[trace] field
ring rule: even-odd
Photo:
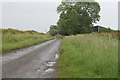
[[[35,45],[42,42],[55,38],[48,35],[41,33],[39,33],[35,31],[22,31],[11,29],[2,29],[4,30],[0,30],[0,31],[2,35],[2,41],[1,39],[2,43],[1,44],[2,48],[2,52],[3,54],[17,49],[24,48],[30,46]]]
[[[118,37],[117,33],[93,33],[91,34],[83,34],[72,36],[67,36],[63,39],[62,44],[62,46],[60,52],[60,58],[58,62],[58,70],[57,77],[60,78],[114,78],[118,77]]]

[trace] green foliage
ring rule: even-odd
[[[82,33],[89,33],[93,30],[91,30],[91,26],[98,21],[99,21],[100,17],[99,15],[100,7],[98,3],[96,2],[62,2],[59,7],[58,5],[58,7],[57,10],[59,14],[60,12],[60,18],[57,24],[58,25],[59,33],[63,35],[77,34]]]
[[[38,44],[39,43],[49,40],[55,38],[48,35],[41,33],[39,33],[35,31],[22,31],[11,29],[4,29],[0,31],[2,31],[2,41],[1,39],[2,43],[2,46],[1,44],[2,48],[2,53],[4,53],[9,52],[13,50],[22,48]]]
[[[65,38],[64,37],[63,35],[58,35],[58,34],[54,37],[61,39]]]
[[[51,36],[55,36],[58,32],[57,26],[53,25],[50,26],[50,31],[47,33],[50,34]]]
[[[112,37],[114,36],[108,33],[106,34],[98,34],[94,33],[96,34],[88,34],[72,36],[68,36],[64,38],[62,42],[62,46],[60,52],[60,58],[58,62],[58,73],[57,77],[60,78],[117,78],[118,76],[118,38]]]

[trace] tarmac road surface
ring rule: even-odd
[[[61,44],[61,39],[52,39],[54,40],[47,41],[43,43],[41,43],[37,45],[30,47],[15,51],[11,53],[5,55],[0,58],[0,61],[2,61],[2,78],[54,78],[56,77],[57,65],[57,61],[59,57],[59,51]]]

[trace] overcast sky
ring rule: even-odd
[[[44,2],[7,2],[7,1],[1,4],[0,2],[0,11],[1,11],[2,8],[2,15],[1,14],[0,12],[0,15],[1,17],[2,16],[2,22],[1,24],[0,22],[0,26],[2,26],[2,28],[12,28],[22,30],[34,30],[45,33],[46,32],[49,30],[50,25],[55,25],[59,18],[59,16],[56,11],[57,6],[60,4],[60,1],[56,2],[46,2],[48,1]],[[99,0],[95,0],[98,1],[101,7],[101,13],[100,11],[101,20],[95,25],[101,25],[107,27],[109,27],[113,29],[118,29],[118,4],[117,0],[116,2],[102,2]],[[0,21],[1,22],[1,18]]]

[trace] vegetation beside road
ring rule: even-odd
[[[85,33],[91,33],[92,31],[93,23],[95,23],[100,20],[100,16],[99,13],[101,9],[99,3],[95,2],[97,1],[91,0],[94,2],[90,3],[92,2],[72,2],[74,1],[68,2],[64,2],[62,1],[60,5],[57,8],[57,12],[60,14],[59,19],[57,23],[57,25],[51,25],[50,28],[49,33],[48,31],[49,34],[54,36],[55,35],[59,33],[59,34],[64,35],[73,35]]]
[[[30,46],[35,45],[42,42],[55,38],[53,37],[52,37],[46,34],[40,33],[37,32],[32,30],[30,31],[22,31],[11,29],[4,29],[0,30],[0,31],[2,35],[2,46],[1,44],[2,48],[2,52],[3,54],[11,51],[14,50],[27,47]]]
[[[64,38],[62,42],[62,46],[60,52],[61,53],[60,58],[58,62],[58,70],[57,77],[60,78],[114,78],[118,77],[118,37],[117,33],[95,33],[91,34],[83,34],[72,36],[68,36]]]

